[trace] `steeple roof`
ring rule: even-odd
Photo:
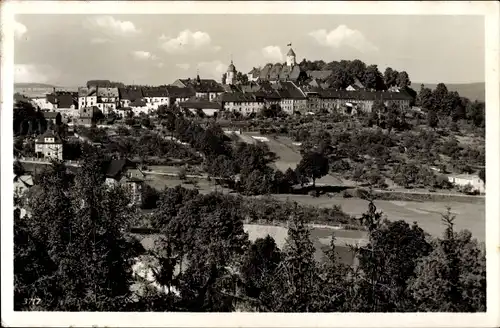
[[[234,65],[232,59],[231,62],[229,66],[228,67],[227,72],[235,72],[236,70],[235,66]]]
[[[287,56],[296,56],[295,53],[291,47],[287,54]]]

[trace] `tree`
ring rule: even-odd
[[[441,113],[445,112],[445,105],[446,99],[448,96],[448,90],[445,84],[443,83],[439,83],[433,91],[432,93],[433,103],[433,108]]]
[[[37,290],[37,286],[28,287],[24,292],[42,299],[44,310],[72,311],[118,311],[126,309],[132,281],[131,260],[138,255],[141,247],[123,237],[122,230],[126,230],[131,214],[127,207],[129,199],[121,189],[108,190],[104,188],[103,169],[102,162],[95,160],[102,154],[96,153],[95,158],[86,158],[77,174],[74,186],[70,183],[63,165],[53,165],[53,168],[37,177],[38,192],[36,197],[30,197],[28,205],[31,215],[23,219],[25,223],[23,234],[36,241],[37,249],[43,250],[46,267],[39,274],[37,281],[43,282],[43,290]],[[14,274],[19,277],[18,281],[26,281],[23,272],[16,270]]]
[[[487,183],[486,182],[485,168],[481,168],[478,173],[479,177],[483,182],[483,183]]]
[[[479,312],[486,311],[486,264],[484,246],[480,246],[469,231],[462,231],[458,233],[454,231],[454,218],[449,207],[447,212],[441,216],[446,228],[443,237],[433,241],[433,251],[419,262],[415,271],[415,276],[409,284],[408,291],[416,301],[417,311],[436,312]]]
[[[242,261],[240,269],[242,282],[244,285],[246,295],[258,301],[256,305],[258,311],[270,311],[273,303],[273,282],[282,259],[282,255],[273,238],[268,235],[264,238],[258,238],[250,246]]]
[[[297,166],[297,170],[303,175],[313,180],[313,189],[315,186],[315,181],[329,173],[329,162],[327,157],[320,153],[316,152],[309,152],[303,155],[301,160]]]
[[[428,126],[434,129],[438,126],[439,120],[439,119],[435,110],[429,110],[427,114],[427,120]]]
[[[314,257],[314,246],[310,239],[310,232],[307,227],[303,215],[300,211],[294,210],[289,222],[288,233],[285,246],[283,252],[283,259],[281,264],[277,270],[275,281],[275,286],[273,286],[273,312],[310,312],[317,311],[318,305],[318,296],[320,289],[318,270]]]
[[[397,76],[396,83],[398,87],[403,88],[409,87],[411,84],[408,73],[405,71],[401,71],[403,72],[399,72]]]
[[[427,88],[426,89],[422,83],[421,88],[421,89],[417,98],[417,105],[421,107],[422,109],[427,110],[435,110],[434,106],[434,102],[433,93],[431,89]]]
[[[245,193],[249,195],[263,195],[268,194],[272,191],[273,183],[273,178],[269,170],[260,171],[260,170],[255,169],[249,172],[245,170],[241,175],[241,185]]]
[[[397,80],[399,73],[391,68],[392,67],[387,67],[385,71],[384,72],[384,82],[387,88],[389,88],[396,85],[397,84]]]
[[[429,254],[432,249],[431,245],[427,242],[425,232],[415,224],[411,226],[402,220],[396,221],[381,220],[381,212],[377,212],[373,202],[370,202],[370,210],[361,217],[369,231],[369,244],[358,249],[359,267],[366,278],[359,281],[360,286],[366,296],[365,311],[401,312],[414,311],[414,301],[406,292],[408,283],[415,275],[415,268],[419,260]]]
[[[361,81],[363,81],[365,72],[366,70],[366,64],[360,60],[358,59],[354,59],[347,64],[347,69],[348,73],[352,78],[356,78]]]
[[[378,65],[371,65],[366,68],[363,78],[364,86],[368,89],[380,90],[384,90],[385,88],[384,80],[382,74],[378,69]]]
[[[393,128],[399,128],[401,124],[400,123],[399,119],[400,117],[400,113],[399,115],[400,110],[396,104],[392,103],[388,108],[386,118],[386,129],[387,127],[389,133],[391,132]]]
[[[329,78],[330,86],[331,88],[338,89],[344,89],[354,82],[354,80],[345,67],[340,66],[336,66],[333,68],[333,72],[330,79]]]

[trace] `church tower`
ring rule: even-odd
[[[226,77],[226,84],[229,85],[234,85],[236,81],[236,69],[234,65],[232,60],[231,59],[231,63],[228,67]]]
[[[292,48],[291,47],[286,56],[286,62],[287,66],[295,66],[296,64],[296,56]]]

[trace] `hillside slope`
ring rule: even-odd
[[[458,84],[447,84],[445,83],[449,91],[454,91],[459,92],[460,96],[468,98],[473,101],[476,100],[485,102],[485,83],[480,83]],[[419,92],[421,83],[412,83],[411,86],[415,91]],[[426,87],[434,90],[437,84],[423,83]]]

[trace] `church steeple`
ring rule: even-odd
[[[231,58],[231,62],[229,66],[228,67],[226,74],[226,84],[231,85],[235,84],[236,74],[237,72],[232,60]]]
[[[286,56],[286,60],[287,66],[295,66],[296,64],[296,55],[292,48],[291,47],[291,43],[289,44],[290,48]]]

